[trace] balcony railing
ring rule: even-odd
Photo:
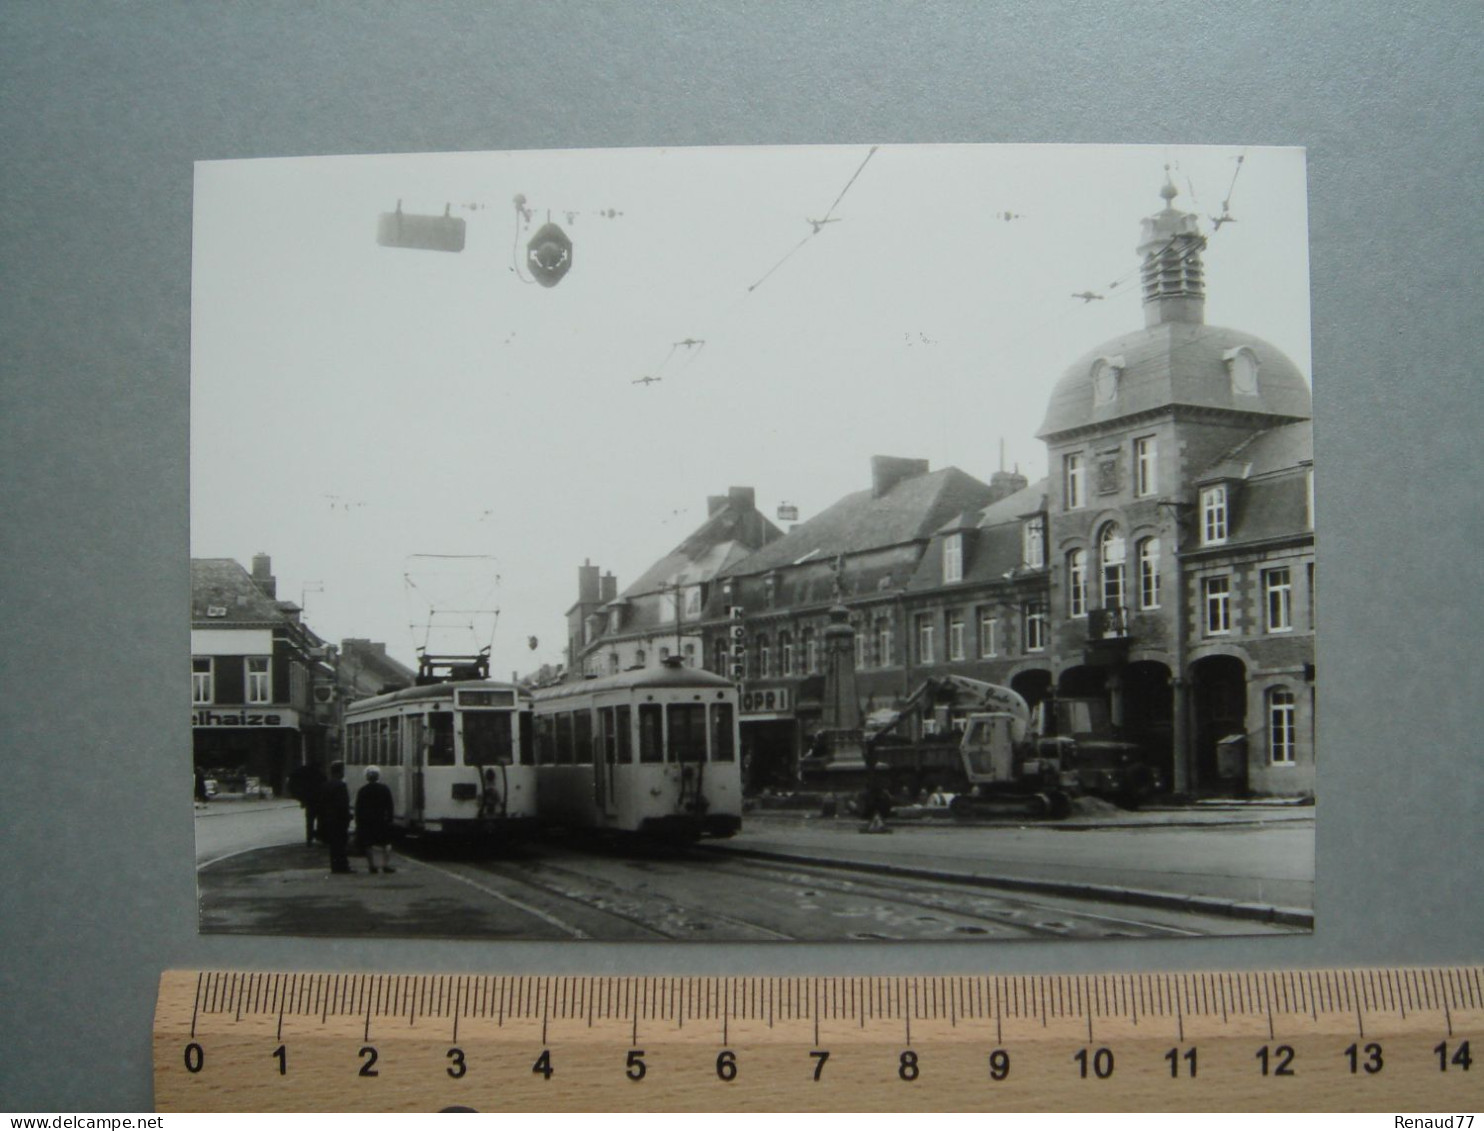
[[[1088,622],[1088,636],[1091,641],[1102,641],[1125,640],[1129,638],[1129,610],[1124,607],[1115,607],[1090,610]]]

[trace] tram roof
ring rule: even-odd
[[[349,711],[362,711],[402,703],[451,697],[453,691],[458,689],[505,690],[515,692],[517,707],[522,697],[530,694],[514,683],[485,680],[457,680],[415,686],[362,699],[348,705]]]
[[[541,702],[604,691],[649,688],[686,688],[693,687],[720,688],[733,686],[733,682],[713,672],[692,668],[648,668],[596,678],[580,680],[533,692],[534,701]]]

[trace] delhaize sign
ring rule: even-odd
[[[199,708],[192,711],[192,725],[196,728],[297,728],[299,724],[298,711],[281,707],[270,710],[257,710],[233,707],[222,710]]]

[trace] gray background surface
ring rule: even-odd
[[[1483,6],[1475,3],[963,4],[810,3],[80,4],[11,1],[0,7],[0,361],[6,489],[3,682],[3,908],[0,912],[0,1109],[127,1110],[151,1106],[149,1029],[157,976],[164,967],[718,973],[1075,971],[1456,962],[1484,958],[1480,902],[1480,530],[1480,208]],[[1167,142],[1306,145],[1309,151],[1320,565],[1320,795],[1317,930],[1313,937],[1092,945],[788,946],[495,945],[197,937],[190,800],[181,787],[190,750],[182,671],[187,648],[187,399],[192,162],[206,158],[542,147],[933,141]],[[244,400],[243,425],[264,431],[264,458],[313,458],[287,407]]]

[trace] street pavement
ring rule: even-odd
[[[887,835],[863,835],[859,820],[801,814],[748,816],[743,832],[730,840],[702,842],[708,853],[720,860],[770,862],[825,876],[874,873],[887,883],[959,880],[967,902],[975,889],[1060,899],[1184,914],[1204,921],[1201,933],[1245,932],[1260,924],[1289,929],[1312,927],[1314,808],[1250,807],[1128,813],[1111,808],[1062,822],[1006,823],[965,827],[947,823],[900,823]],[[334,934],[505,937],[629,937],[611,920],[572,919],[566,906],[461,866],[446,868],[402,856],[394,876],[369,876],[361,859],[357,877],[330,877],[324,846],[304,846],[302,812],[293,802],[232,801],[197,806],[197,863],[202,875],[202,930]],[[531,868],[551,867],[550,850],[538,842],[496,854],[529,880]],[[698,881],[707,869],[690,864]]]
[[[1297,926],[1311,925],[1314,883],[1314,808],[1308,807],[1237,808],[1229,809],[1187,809],[1131,813],[1115,810],[1084,815],[1066,821],[960,827],[953,825],[898,824],[886,835],[863,834],[858,820],[762,815],[749,815],[742,832],[728,841],[706,843],[716,851],[874,868],[885,874],[967,876],[987,885],[1000,880],[1027,890],[1052,891],[1147,905],[1162,897],[1182,898],[1203,909],[1253,919],[1276,919]]]
[[[304,814],[298,803],[290,800],[255,800],[223,799],[205,803],[195,802],[195,848],[197,869],[242,852],[279,845],[298,844],[304,841]]]

